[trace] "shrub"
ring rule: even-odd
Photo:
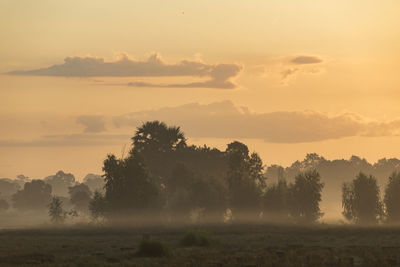
[[[181,240],[181,245],[185,247],[199,246],[202,247],[209,247],[211,244],[211,238],[209,233],[202,231],[190,231],[185,234]]]
[[[170,248],[167,245],[160,241],[147,239],[149,240],[143,239],[145,240],[142,240],[136,253],[136,256],[141,257],[159,257],[170,256],[171,254]]]

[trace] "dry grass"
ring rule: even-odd
[[[58,229],[4,230],[0,231],[0,260],[1,266],[15,265],[22,266],[42,265],[53,266],[85,266],[90,265],[111,266],[123,265],[146,266],[296,266],[377,266],[395,266],[400,264],[400,228],[362,228],[347,226],[327,226],[321,225],[313,227],[262,225],[221,225],[219,226],[205,226],[169,227],[165,226],[146,228],[78,228]],[[144,238],[152,240],[157,240],[167,248],[171,256],[165,257],[137,257],[140,245]],[[205,233],[212,233],[212,237],[219,241],[211,246],[182,246],[182,240],[190,233]]]

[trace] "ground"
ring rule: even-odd
[[[184,226],[185,227],[170,226],[118,228],[102,227],[82,227],[0,230],[0,266],[14,265],[23,266],[41,265],[52,266],[172,266],[378,266],[400,266],[400,228],[337,226],[320,225],[303,227],[299,226],[254,225]],[[171,256],[157,257],[141,257],[137,256],[138,247],[143,238],[160,241],[170,248]],[[209,247],[184,247],[180,242],[186,233],[195,229],[208,232],[211,243]]]

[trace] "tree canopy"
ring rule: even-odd
[[[343,214],[347,220],[353,221],[359,224],[371,224],[376,223],[383,217],[383,206],[380,197],[379,187],[378,187],[376,178],[372,175],[368,176],[363,173],[359,173],[355,179],[352,182],[343,184],[342,193],[342,198]]]

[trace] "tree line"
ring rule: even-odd
[[[89,174],[84,178],[82,183],[78,182],[72,174],[59,171],[54,175],[49,176],[42,179],[31,179],[23,175],[19,175],[16,180],[6,179],[0,179],[0,211],[9,210],[12,206],[16,211],[26,212],[33,211],[35,212],[44,210],[52,199],[55,196],[71,209],[78,211],[83,214],[89,214],[88,207],[93,195],[94,190],[103,191],[104,185],[104,179],[99,175]]]
[[[229,143],[224,151],[206,146],[188,145],[186,137],[179,127],[170,126],[158,121],[144,122],[136,131],[132,139],[132,147],[126,156],[118,157],[110,153],[103,162],[103,177],[91,177],[83,183],[76,183],[73,176],[60,172],[43,180],[33,180],[28,182],[12,196],[13,206],[18,209],[25,210],[46,206],[53,221],[57,223],[62,222],[69,216],[77,216],[81,214],[90,214],[94,221],[159,223],[163,222],[182,223],[193,221],[204,222],[214,222],[233,221],[237,222],[256,221],[268,221],[306,223],[316,222],[323,214],[320,209],[320,205],[324,184],[319,171],[314,168],[316,164],[324,165],[327,161],[315,154],[306,155],[306,164],[298,162],[286,170],[278,166],[272,166],[266,170],[262,160],[256,152],[251,153],[246,145],[237,141]],[[342,185],[342,204],[344,217],[352,222],[362,224],[383,222],[398,223],[400,219],[400,174],[396,172],[390,176],[382,201],[375,176],[359,173],[354,180]],[[295,165],[298,171],[289,182],[285,177]],[[276,182],[268,181],[270,174],[275,172],[277,178]],[[97,185],[96,190],[90,190],[88,180]],[[66,202],[70,203],[70,207],[65,207]],[[98,188],[99,183],[104,188]]]
[[[159,121],[145,122],[132,137],[133,145],[126,158],[118,158],[114,155],[108,155],[104,163],[105,195],[96,194],[96,199],[91,202],[91,210],[96,218],[105,217],[111,220],[125,219],[129,217],[138,220],[149,218],[153,220],[166,220],[174,222],[187,222],[194,218],[201,222],[244,221],[254,221],[268,219],[302,222],[313,222],[322,216],[319,206],[323,184],[318,173],[312,170],[298,174],[291,184],[283,180],[272,186],[267,186],[263,162],[256,152],[251,153],[246,145],[237,141],[228,144],[224,152],[215,148],[192,146],[187,145],[185,136],[179,127],[170,127]]]

